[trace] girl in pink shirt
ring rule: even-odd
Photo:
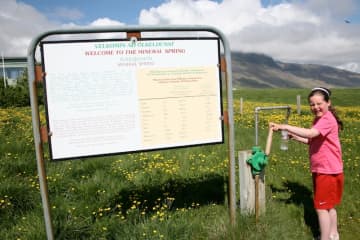
[[[339,240],[339,235],[337,225],[337,214],[335,206],[341,203],[344,181],[342,154],[339,136],[339,130],[343,129],[343,124],[337,115],[335,110],[331,105],[330,97],[332,92],[329,89],[320,87],[312,89],[308,97],[310,108],[315,117],[311,128],[309,129],[283,124],[270,123],[270,127],[275,131],[282,130],[288,131],[290,138],[309,145],[309,151],[311,170],[313,177],[314,199],[314,204],[318,217],[321,234],[321,240]]]

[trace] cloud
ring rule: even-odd
[[[80,19],[85,16],[84,15],[82,12],[77,9],[73,9],[62,7],[57,7],[54,12],[53,15],[57,16],[57,18],[73,21],[76,20]]]
[[[351,62],[349,63],[337,66],[337,68],[351,71],[356,72],[360,72],[360,67],[358,63]]]
[[[17,2],[13,0],[4,0],[1,2],[0,15],[0,27],[1,31],[0,38],[0,51],[4,53],[4,55],[9,56],[25,56],[27,51],[28,46],[31,40],[37,35],[47,29],[54,28],[56,25],[48,20],[46,17],[37,11],[32,6],[25,4],[21,2]]]
[[[354,9],[358,9],[355,0],[346,0],[342,1],[332,0],[285,1],[276,5],[262,6],[260,0],[225,0],[220,3],[204,0],[195,1],[187,0],[170,0],[157,7],[140,11],[139,24],[204,24],[216,27],[222,31],[228,38],[232,50],[241,51],[265,53],[279,60],[304,63],[320,63],[334,66],[341,65],[347,66],[347,62],[359,62],[360,47],[359,25],[346,24],[342,19],[354,13]]]
[[[53,19],[65,19],[69,22],[62,23],[51,21],[43,14],[39,12],[30,5],[14,0],[2,0],[0,11],[0,27],[1,31],[0,38],[0,52],[7,56],[27,56],[27,50],[31,42],[31,40],[40,34],[54,29],[67,28],[82,27],[72,21],[83,17],[83,14],[79,11],[75,9],[60,8],[56,8],[53,13]],[[90,23],[90,26],[116,26],[124,25],[124,23],[106,18],[100,18]]]
[[[125,24],[118,21],[112,20],[108,18],[100,18],[96,20],[91,23],[90,26],[121,26],[125,25]]]
[[[312,11],[316,14],[325,17],[345,18],[352,14],[357,12],[359,10],[359,6],[360,5],[356,4],[356,0],[341,0],[343,1],[335,0],[306,0],[308,1],[301,2],[298,4],[300,8],[301,7],[308,9]]]
[[[222,30],[226,34],[238,33],[245,28],[261,24],[265,24],[269,26],[277,26],[286,25],[291,23],[304,22],[315,24],[319,24],[319,19],[304,9],[298,8],[291,4],[281,4],[267,8],[261,6],[260,0],[225,0],[220,3],[207,0],[194,1],[188,0],[173,0],[165,3],[156,8],[141,11],[139,21],[140,24],[206,24],[215,26]]]

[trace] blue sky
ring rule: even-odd
[[[286,62],[315,63],[338,67],[360,72],[360,0],[209,0],[45,0],[1,0],[0,17],[0,28],[3,32],[0,36],[0,51],[7,56],[25,56],[31,39],[43,32],[53,29],[74,27],[114,25],[164,25],[169,24],[192,25],[197,24],[213,26],[223,31],[230,43],[232,51],[254,52],[266,54],[278,60]]]
[[[80,25],[86,25],[99,18],[105,18],[105,17],[119,21],[130,25],[134,25],[138,23],[138,16],[141,10],[150,8],[161,4],[164,0],[86,0],[23,0],[21,1],[33,6],[41,12],[45,14],[49,19],[56,21],[66,21],[70,20]],[[64,10],[63,14],[60,13]]]

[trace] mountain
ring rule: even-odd
[[[314,64],[304,64],[286,63],[274,60],[273,58],[263,54],[251,53],[233,52],[231,55],[232,61],[233,83],[234,87],[270,88],[309,88],[317,86],[321,86],[335,88],[343,88],[360,87],[360,73],[357,73],[340,69],[327,66]]]

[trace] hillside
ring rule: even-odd
[[[312,64],[302,64],[286,63],[277,61],[270,57],[262,54],[234,52],[231,57],[232,57],[233,85],[235,87],[270,88],[307,88],[316,86],[320,86],[336,88],[343,88],[360,87],[360,74],[327,66]]]

